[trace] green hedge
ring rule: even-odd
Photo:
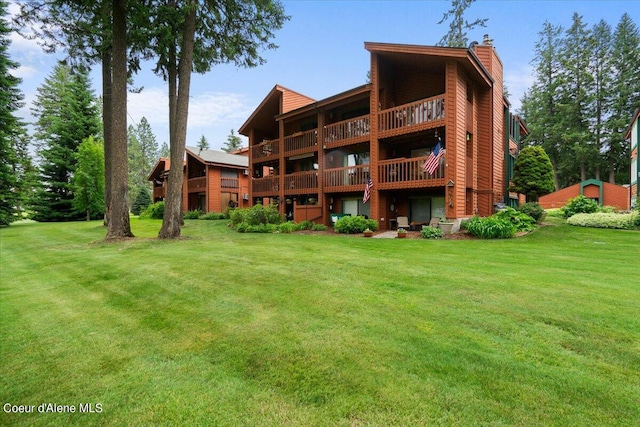
[[[576,214],[581,213],[594,213],[599,211],[600,207],[597,202],[582,195],[580,195],[567,201],[569,202],[562,208],[563,212],[565,218],[568,218]]]
[[[142,219],[163,219],[164,212],[165,206],[165,201],[161,201],[150,205],[142,211],[141,210],[140,217]]]
[[[423,227],[421,231],[421,237],[427,239],[436,239],[444,237],[444,232],[439,228],[428,226],[427,227]]]
[[[362,216],[344,216],[337,221],[334,226],[335,233],[356,234],[364,232],[367,228],[375,232],[378,228],[378,224],[376,220],[370,219],[366,219]]]
[[[631,229],[639,225],[640,215],[638,212],[634,212],[625,214],[615,213],[597,212],[595,213],[580,213],[573,215],[567,219],[567,223],[571,225],[577,226],[599,228],[622,229]]]

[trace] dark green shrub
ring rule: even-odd
[[[531,217],[538,223],[545,219],[546,214],[544,210],[541,205],[535,202],[529,202],[521,205],[517,208],[518,211],[523,213]]]
[[[316,224],[314,223],[312,227],[312,230],[315,231],[325,231],[329,228],[326,225],[322,224]]]
[[[265,224],[251,225],[247,223],[240,223],[236,228],[237,231],[243,233],[273,233],[278,231],[278,224]]]
[[[364,230],[368,228],[375,232],[378,228],[378,224],[377,221],[370,219],[366,219],[362,216],[346,216],[341,218],[336,222],[334,226],[334,230],[338,233],[351,234],[356,234],[364,232]]]
[[[131,208],[131,212],[135,215],[140,215],[142,211],[148,207],[152,202],[150,192],[145,186],[141,186],[138,191],[135,199],[133,203]]]
[[[203,216],[203,212],[199,210],[194,210],[186,212],[184,215],[183,214],[184,219],[199,219],[202,214]]]
[[[568,203],[563,208],[564,217],[568,218],[577,213],[591,213],[598,212],[600,208],[597,202],[582,195],[580,195],[572,199],[569,199]]]
[[[163,219],[165,204],[164,200],[150,205],[140,213],[140,219]]]
[[[471,218],[470,220],[466,222],[465,227],[469,232],[471,234],[478,237],[486,239],[509,238],[514,237],[516,232],[516,226],[508,219],[497,218],[493,216],[484,218],[476,217]]]
[[[300,230],[311,230],[314,224],[312,221],[304,220],[306,221],[301,221],[301,222],[297,224],[297,229]]]
[[[223,213],[211,212],[209,213],[203,214],[199,216],[200,221],[201,220],[218,220],[227,219],[226,215]]]
[[[491,218],[499,219],[511,222],[515,227],[517,232],[526,232],[535,229],[536,225],[535,219],[528,215],[522,212],[517,211],[514,209],[509,207],[494,214]]]
[[[275,206],[265,206],[258,204],[250,208],[229,210],[230,226],[241,232],[258,232],[263,233],[274,232],[278,230],[277,225],[282,223],[282,218]]]
[[[293,222],[291,221],[287,221],[289,222],[284,222],[278,225],[278,232],[283,233],[290,233],[298,230],[299,226]]]
[[[428,226],[427,227],[423,227],[421,231],[421,237],[427,239],[436,239],[444,237],[444,235],[443,231],[439,228]]]

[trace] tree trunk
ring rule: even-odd
[[[615,184],[615,160],[614,156],[610,154],[609,157],[609,183],[614,184]],[[631,177],[632,182],[634,177]]]
[[[112,92],[111,69],[111,55],[109,51],[102,54],[102,79],[103,101],[103,117],[104,153],[105,175],[105,206],[104,225],[108,226],[111,208],[111,178],[113,173],[111,159],[111,150],[113,142],[112,131]]]
[[[110,214],[106,239],[133,237],[130,226],[128,203],[127,126],[127,58],[126,0],[113,0],[112,83],[113,94],[112,101],[112,144],[110,152],[112,173],[110,186],[111,192]]]
[[[185,20],[178,70],[178,83],[177,98],[174,105],[170,94],[170,119],[175,118],[174,126],[170,128],[170,135],[175,137],[171,142],[171,168],[169,174],[167,196],[162,227],[159,234],[159,238],[176,238],[180,236],[180,226],[182,219],[182,196],[183,168],[176,165],[182,165],[185,151],[190,89],[190,82],[193,58],[196,12],[196,4],[190,2]],[[176,106],[172,117],[172,105]],[[169,82],[171,86],[171,75]]]

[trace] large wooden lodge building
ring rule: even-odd
[[[364,46],[371,54],[370,83],[318,101],[278,85],[273,88],[242,126],[239,132],[249,138],[250,197],[253,203],[277,203],[282,214],[295,221],[310,220],[329,225],[332,214],[365,215],[378,221],[381,229],[393,228],[397,216],[407,216],[414,224],[428,223],[433,216],[455,220],[476,215],[486,216],[493,213],[495,204],[517,205],[518,195],[508,193],[508,187],[521,138],[527,131],[522,122],[510,112],[509,101],[504,97],[503,67],[491,41],[486,36],[482,44],[474,43],[468,48],[455,48],[366,42]],[[433,174],[424,171],[423,165],[438,142],[445,151]],[[364,204],[363,193],[369,177],[372,184],[370,199]]]

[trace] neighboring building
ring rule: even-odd
[[[186,159],[183,165],[184,170],[183,193],[183,211],[198,210],[205,212],[223,212],[230,206],[249,207],[249,188],[248,149],[238,150],[241,155],[212,150],[201,150],[195,147],[186,147]],[[148,177],[148,180],[153,182],[153,202],[159,201],[165,198],[170,165],[169,159],[160,158]]]
[[[629,186],[621,186],[594,179],[590,179],[562,189],[539,198],[538,202],[544,209],[559,208],[567,204],[568,200],[581,195],[594,200],[601,206],[613,206],[621,210],[628,210],[630,206],[629,190]]]
[[[640,188],[638,184],[640,176],[640,157],[638,153],[639,149],[640,133],[640,108],[638,108],[635,113],[631,122],[625,138],[626,140],[630,141],[631,157],[631,170],[630,181],[631,188],[630,192],[631,196],[631,205],[636,206],[640,201]]]
[[[520,139],[527,132],[524,124],[509,111],[509,103],[504,97],[502,64],[490,40],[486,36],[483,44],[474,43],[469,49],[365,42],[371,58],[371,82],[317,102],[277,84],[239,130],[249,138],[252,203],[276,203],[283,214],[296,221],[309,220],[329,224],[332,214],[366,215],[379,221],[381,229],[393,228],[397,216],[407,216],[414,224],[428,223],[432,217],[459,219],[475,215],[491,215],[497,202],[517,206],[517,195],[507,192]],[[439,142],[443,154],[430,174],[422,168]],[[369,177],[373,185],[368,202],[363,203],[363,193]]]

